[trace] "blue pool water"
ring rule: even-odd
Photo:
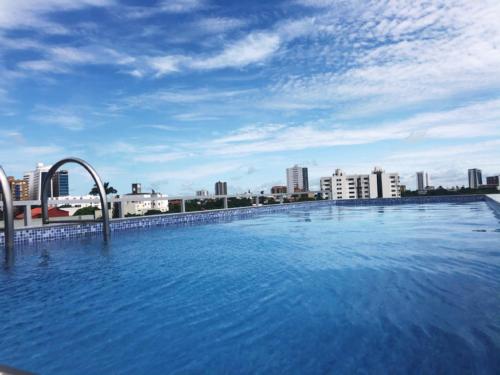
[[[308,374],[500,374],[500,219],[483,203],[460,204],[407,205],[384,207],[338,207],[296,210],[219,223],[115,233],[110,245],[103,245],[100,238],[50,243],[20,250],[13,267],[0,270],[0,362],[44,374],[211,374],[287,373]]]

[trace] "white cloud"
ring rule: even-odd
[[[67,73],[72,71],[72,67],[76,65],[128,65],[135,62],[134,58],[110,48],[96,45],[90,45],[77,48],[69,46],[65,46],[47,47],[43,49],[43,58],[35,60],[22,61],[18,65],[21,69],[39,72],[62,73]]]
[[[61,127],[68,130],[74,131],[78,131],[83,130],[85,126],[85,122],[80,116],[71,111],[67,109],[51,108],[41,107],[37,114],[32,115],[30,118],[34,121],[39,123]]]
[[[488,102],[461,107],[452,110],[419,114],[404,120],[384,123],[377,126],[370,124],[362,126],[349,126],[338,124],[327,126],[300,125],[284,127],[279,125],[273,125],[261,127],[245,127],[206,146],[206,151],[213,155],[246,155],[260,153],[286,151],[335,146],[367,144],[390,140],[397,140],[410,142],[435,139],[467,139],[483,137],[500,138],[500,100],[493,100]]]
[[[205,33],[221,33],[236,29],[242,28],[249,23],[245,20],[237,18],[223,17],[207,17],[199,20],[193,26]]]
[[[133,157],[134,162],[157,163],[163,163],[181,159],[192,156],[192,154],[181,152],[173,152],[161,153],[154,152],[146,154],[140,155]]]
[[[156,72],[156,76],[160,76],[174,72],[178,72],[180,68],[179,66],[181,62],[186,59],[182,56],[165,56],[163,57],[156,57],[150,58],[148,62],[151,68]]]
[[[162,11],[172,13],[182,13],[191,12],[205,7],[205,1],[201,0],[166,0],[161,3],[160,8]]]
[[[8,0],[0,1],[0,28],[10,29],[23,28],[35,28],[50,33],[67,33],[68,29],[51,21],[48,16],[51,12],[59,12],[82,9],[89,7],[100,7],[109,6],[114,4],[114,0],[45,0],[41,1],[37,0],[18,0],[12,1]]]
[[[186,56],[174,55],[148,58],[146,60],[150,68],[159,76],[179,71],[181,67],[184,68],[198,70],[208,70],[228,68],[239,68],[247,66],[251,64],[262,63],[276,52],[280,46],[280,38],[277,34],[262,32],[258,32],[250,34],[242,39],[225,46],[222,51],[212,56]]]

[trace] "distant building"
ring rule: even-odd
[[[205,197],[209,196],[209,191],[207,190],[201,189],[203,190],[200,190],[196,191],[196,196],[201,197]]]
[[[385,171],[376,167],[370,174],[362,175],[346,175],[342,170],[337,169],[332,177],[322,177],[320,180],[320,189],[324,192],[328,192],[329,194],[324,194],[325,199],[330,193],[332,199],[362,199],[385,198],[401,198],[400,178],[398,173],[385,173]]]
[[[494,176],[488,177],[486,179],[486,183],[487,185],[496,186],[500,186],[500,175],[496,175],[498,176]]]
[[[227,182],[223,182],[219,181],[215,183],[215,195],[227,195]]]
[[[296,165],[290,168],[287,168],[286,172],[287,176],[287,193],[292,194],[298,192],[308,192],[309,190],[308,169],[304,167],[300,167]]]
[[[29,190],[30,194],[30,200],[41,200],[41,191],[43,182],[51,166],[46,166],[42,163],[38,163],[36,169],[31,172],[26,172],[30,180]],[[52,185],[49,191],[49,197],[53,197]]]
[[[133,196],[138,198],[125,201],[122,204],[123,215],[131,214],[132,215],[142,215],[146,214],[149,210],[156,210],[162,212],[169,212],[169,207],[168,200],[163,198],[167,198],[163,194],[152,191],[151,193],[143,193],[141,190],[141,184],[135,182],[132,186],[132,193],[124,195],[127,197]]]
[[[23,179],[15,179],[15,178],[11,176],[7,178],[9,179],[8,180],[11,191],[13,200],[19,201],[24,200],[29,200],[29,190],[27,182]]]
[[[478,189],[481,184],[482,186],[482,171],[479,169],[473,168],[475,169],[469,169],[468,172],[468,176],[469,188],[474,189]]]
[[[287,186],[273,186],[271,189],[271,194],[286,194],[287,192]]]
[[[43,182],[51,167],[50,165],[46,166],[42,163],[38,163],[36,169],[33,171],[29,171],[25,173],[23,179],[26,183],[30,200],[41,200],[41,191]],[[61,197],[69,195],[69,175],[67,170],[60,170],[55,173],[52,179],[49,190],[48,197]]]
[[[60,170],[55,173],[53,178],[52,181],[52,189],[53,193],[52,196],[55,197],[60,197],[69,196],[69,178],[68,171],[64,170]]]
[[[416,173],[417,186],[417,190],[420,191],[424,191],[425,189],[424,174],[425,173],[421,171]]]
[[[417,172],[416,176],[417,184],[417,189],[419,192],[423,192],[428,190],[432,190],[433,188],[430,183],[430,177],[428,173],[426,172],[420,171],[422,172]]]
[[[141,194],[142,192],[141,184],[139,183],[133,183],[132,186],[132,194]]]

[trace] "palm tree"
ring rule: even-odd
[[[105,182],[104,184],[104,188],[106,193],[106,195],[112,194],[116,194],[117,192],[117,190],[111,186],[109,186],[109,182]],[[95,183],[92,189],[89,193],[91,195],[95,195],[95,196],[99,195],[99,192],[97,187]]]

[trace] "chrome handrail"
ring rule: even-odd
[[[94,220],[97,221],[102,221],[103,225],[103,236],[105,241],[109,240],[110,231],[108,207],[107,198],[104,186],[101,179],[93,167],[89,163],[79,158],[73,157],[69,157],[61,160],[54,164],[49,170],[43,181],[41,197],[42,215],[43,224],[50,224],[48,213],[48,195],[51,181],[57,170],[63,165],[67,163],[75,163],[81,165],[91,176],[98,190],[99,195],[102,208],[102,220]],[[60,224],[63,221],[59,221]]]
[[[4,238],[6,253],[6,257],[13,250],[14,244],[14,215],[12,197],[11,189],[10,188],[7,177],[2,167],[0,165],[0,186],[2,190],[3,211],[4,221]]]

